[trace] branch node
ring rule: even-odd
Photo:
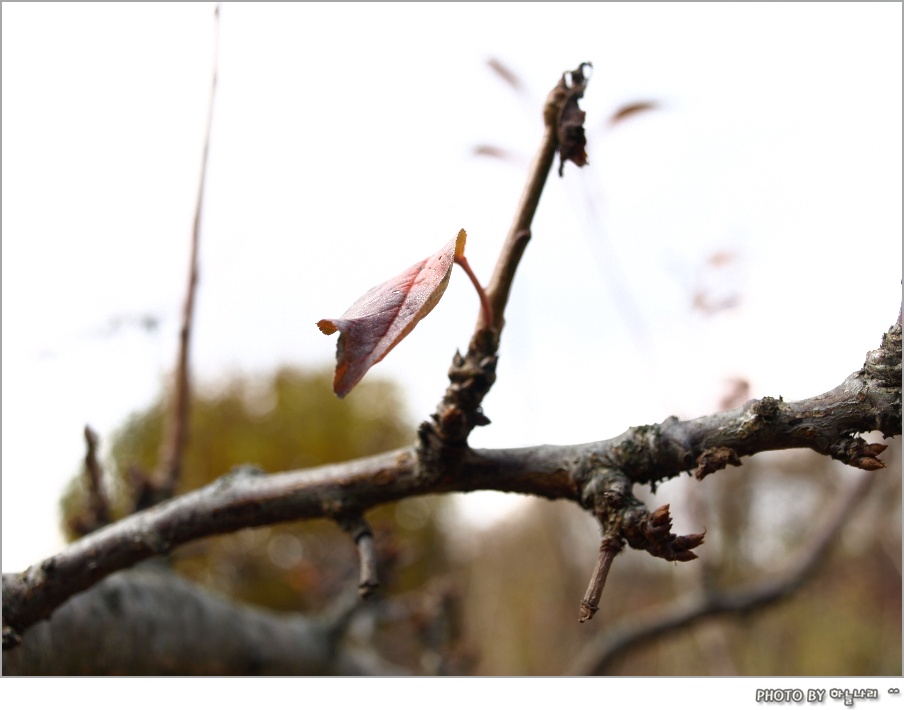
[[[737,466],[741,465],[740,457],[734,449],[722,446],[723,447],[714,447],[705,449],[696,459],[697,467],[693,473],[694,477],[700,482],[708,475],[719,470],[726,468],[728,465]]]
[[[848,436],[839,440],[829,448],[829,452],[832,457],[854,467],[869,471],[876,471],[886,466],[878,457],[888,446],[880,443],[869,444],[861,436]]]

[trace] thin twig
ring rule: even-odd
[[[579,621],[583,623],[592,619],[599,608],[598,606],[613,560],[624,545],[620,538],[605,537],[601,543],[598,560],[586,592],[581,602]]]
[[[500,333],[504,324],[504,314],[515,273],[531,235],[531,226],[548,176],[554,162],[556,150],[560,145],[560,125],[564,109],[570,101],[576,102],[583,93],[584,79],[582,72],[587,63],[582,63],[575,72],[566,72],[547,97],[543,110],[544,130],[540,145],[529,170],[528,179],[516,210],[514,218],[503,246],[487,290],[488,296],[493,309],[493,327]],[[487,326],[481,319],[478,323],[478,331]],[[574,82],[579,75],[582,79],[579,87]]]
[[[531,236],[530,228],[548,176],[554,161],[557,143],[555,117],[557,114],[548,107],[552,101],[561,101],[560,93],[554,88],[547,100],[547,108],[544,112],[545,122],[544,131],[540,145],[529,170],[528,179],[523,191],[511,226],[504,243],[486,291],[492,308],[493,320],[491,324],[484,322],[482,314],[476,329],[481,330],[490,325],[501,333],[504,323],[504,314],[515,273]]]
[[[219,4],[214,11],[214,46],[212,78],[199,182],[192,231],[189,274],[181,322],[177,363],[174,379],[173,400],[165,426],[165,433],[161,443],[157,470],[153,476],[158,500],[164,500],[173,496],[180,476],[188,434],[189,407],[191,394],[189,359],[190,353],[190,340],[198,276],[198,257],[201,219],[207,171],[212,120],[217,83],[219,35]]]
[[[109,502],[104,488],[103,477],[103,471],[98,459],[97,450],[99,443],[98,435],[87,424],[84,429],[84,437],[86,442],[85,469],[88,480],[88,501],[87,506],[91,520],[90,530],[84,531],[89,532],[108,524],[111,519]]]
[[[353,539],[358,550],[359,558],[359,596],[363,599],[370,597],[379,586],[377,558],[372,529],[363,517],[356,515],[340,519],[340,525]]]
[[[582,64],[576,72],[566,72],[548,96],[543,110],[544,132],[509,232],[504,242],[488,287],[482,290],[475,277],[468,273],[479,292],[483,291],[480,314],[466,354],[456,354],[449,372],[450,384],[431,419],[422,423],[419,429],[420,455],[426,475],[435,475],[436,462],[441,461],[447,466],[463,451],[470,433],[475,427],[488,424],[490,420],[481,412],[482,401],[495,382],[495,371],[500,335],[505,321],[504,314],[515,273],[531,235],[530,228],[560,141],[560,120],[566,106],[576,103],[583,90],[583,84],[568,86],[565,78],[579,74],[586,64]],[[573,122],[578,115],[572,112],[568,119]]]
[[[465,272],[477,291],[481,306],[482,318],[484,322],[489,323],[493,322],[493,311],[485,290],[480,283],[472,269],[466,257],[463,254],[455,256],[454,260]]]

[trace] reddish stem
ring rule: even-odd
[[[481,304],[483,327],[490,327],[493,323],[493,309],[487,296],[486,292],[479,282],[476,276],[471,268],[467,259],[464,255],[455,255],[454,262],[460,266],[466,273],[477,291]]]

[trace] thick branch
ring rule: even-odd
[[[67,601],[50,619],[35,626],[25,637],[20,647],[3,652],[3,674],[11,675],[322,675],[395,674],[405,672],[372,654],[356,653],[341,643],[341,630],[329,615],[312,617],[273,612],[230,601],[189,582],[167,569],[144,568],[113,575],[84,594]]]
[[[770,398],[753,401],[735,410],[683,422],[673,417],[661,424],[636,427],[611,440],[568,446],[543,446],[504,450],[465,450],[454,466],[437,469],[437,475],[423,476],[413,447],[345,463],[267,477],[251,467],[238,470],[209,485],[120,521],[79,540],[56,555],[22,573],[3,576],[3,645],[14,645],[19,634],[54,611],[61,603],[112,573],[201,537],[292,520],[358,515],[375,506],[413,496],[460,491],[493,490],[572,500],[593,511],[601,507],[599,478],[617,470],[634,483],[654,483],[700,465],[708,451],[730,449],[740,456],[787,448],[809,448],[866,469],[875,468],[876,450],[853,434],[876,429],[888,437],[901,434],[901,327],[897,324],[884,336],[882,346],[868,355],[866,365],[830,392],[792,404]]]

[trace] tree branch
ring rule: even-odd
[[[426,476],[433,469],[454,466],[466,447],[469,434],[476,427],[491,423],[481,409],[482,401],[494,383],[500,335],[505,322],[504,315],[515,273],[531,236],[530,228],[558,148],[562,149],[562,160],[569,159],[581,166],[586,160],[581,143],[580,155],[575,153],[574,138],[578,132],[583,140],[583,113],[576,106],[583,94],[587,79],[582,71],[589,63],[582,63],[575,71],[565,72],[548,96],[543,109],[544,131],[539,148],[529,170],[527,181],[489,283],[482,298],[480,314],[465,357],[457,352],[449,372],[450,383],[434,414],[419,427],[419,455]]]
[[[670,418],[661,424],[634,427],[614,439],[578,445],[495,450],[465,450],[456,465],[438,470],[436,476],[423,476],[414,447],[349,462],[269,476],[251,467],[240,468],[207,486],[134,515],[80,539],[62,551],[19,574],[3,574],[3,648],[14,647],[20,634],[72,597],[112,573],[202,537],[285,521],[358,515],[383,503],[434,493],[492,490],[571,500],[600,516],[608,507],[606,485],[614,470],[631,483],[655,483],[695,467],[709,473],[728,464],[728,459],[706,465],[706,453],[730,448],[739,457],[770,450],[806,447],[869,471],[879,464],[876,448],[854,434],[877,429],[887,437],[901,434],[901,325],[895,324],[883,337],[881,348],[868,353],[864,367],[830,392],[794,403],[771,398],[756,399],[734,410],[687,421]],[[623,505],[620,532],[631,547],[649,548],[648,524],[656,515]]]
[[[354,515],[339,520],[340,526],[351,536],[357,547],[359,556],[359,594],[362,599],[370,597],[379,586],[377,567],[377,556],[371,527],[362,516]]]
[[[111,520],[110,504],[104,485],[104,473],[97,454],[99,442],[98,434],[87,424],[84,428],[84,436],[86,443],[86,453],[84,457],[87,498],[83,513],[68,521],[68,524],[76,534],[84,535],[108,524]]]
[[[151,486],[153,493],[149,501],[155,503],[170,498],[174,493],[180,477],[183,458],[188,435],[189,407],[191,390],[189,359],[190,351],[190,340],[198,275],[198,259],[201,219],[209,153],[210,137],[217,82],[219,31],[219,4],[214,11],[215,28],[213,69],[199,182],[193,222],[190,257],[189,274],[183,309],[176,369],[174,377],[173,403],[166,420],[157,469],[152,475]]]

